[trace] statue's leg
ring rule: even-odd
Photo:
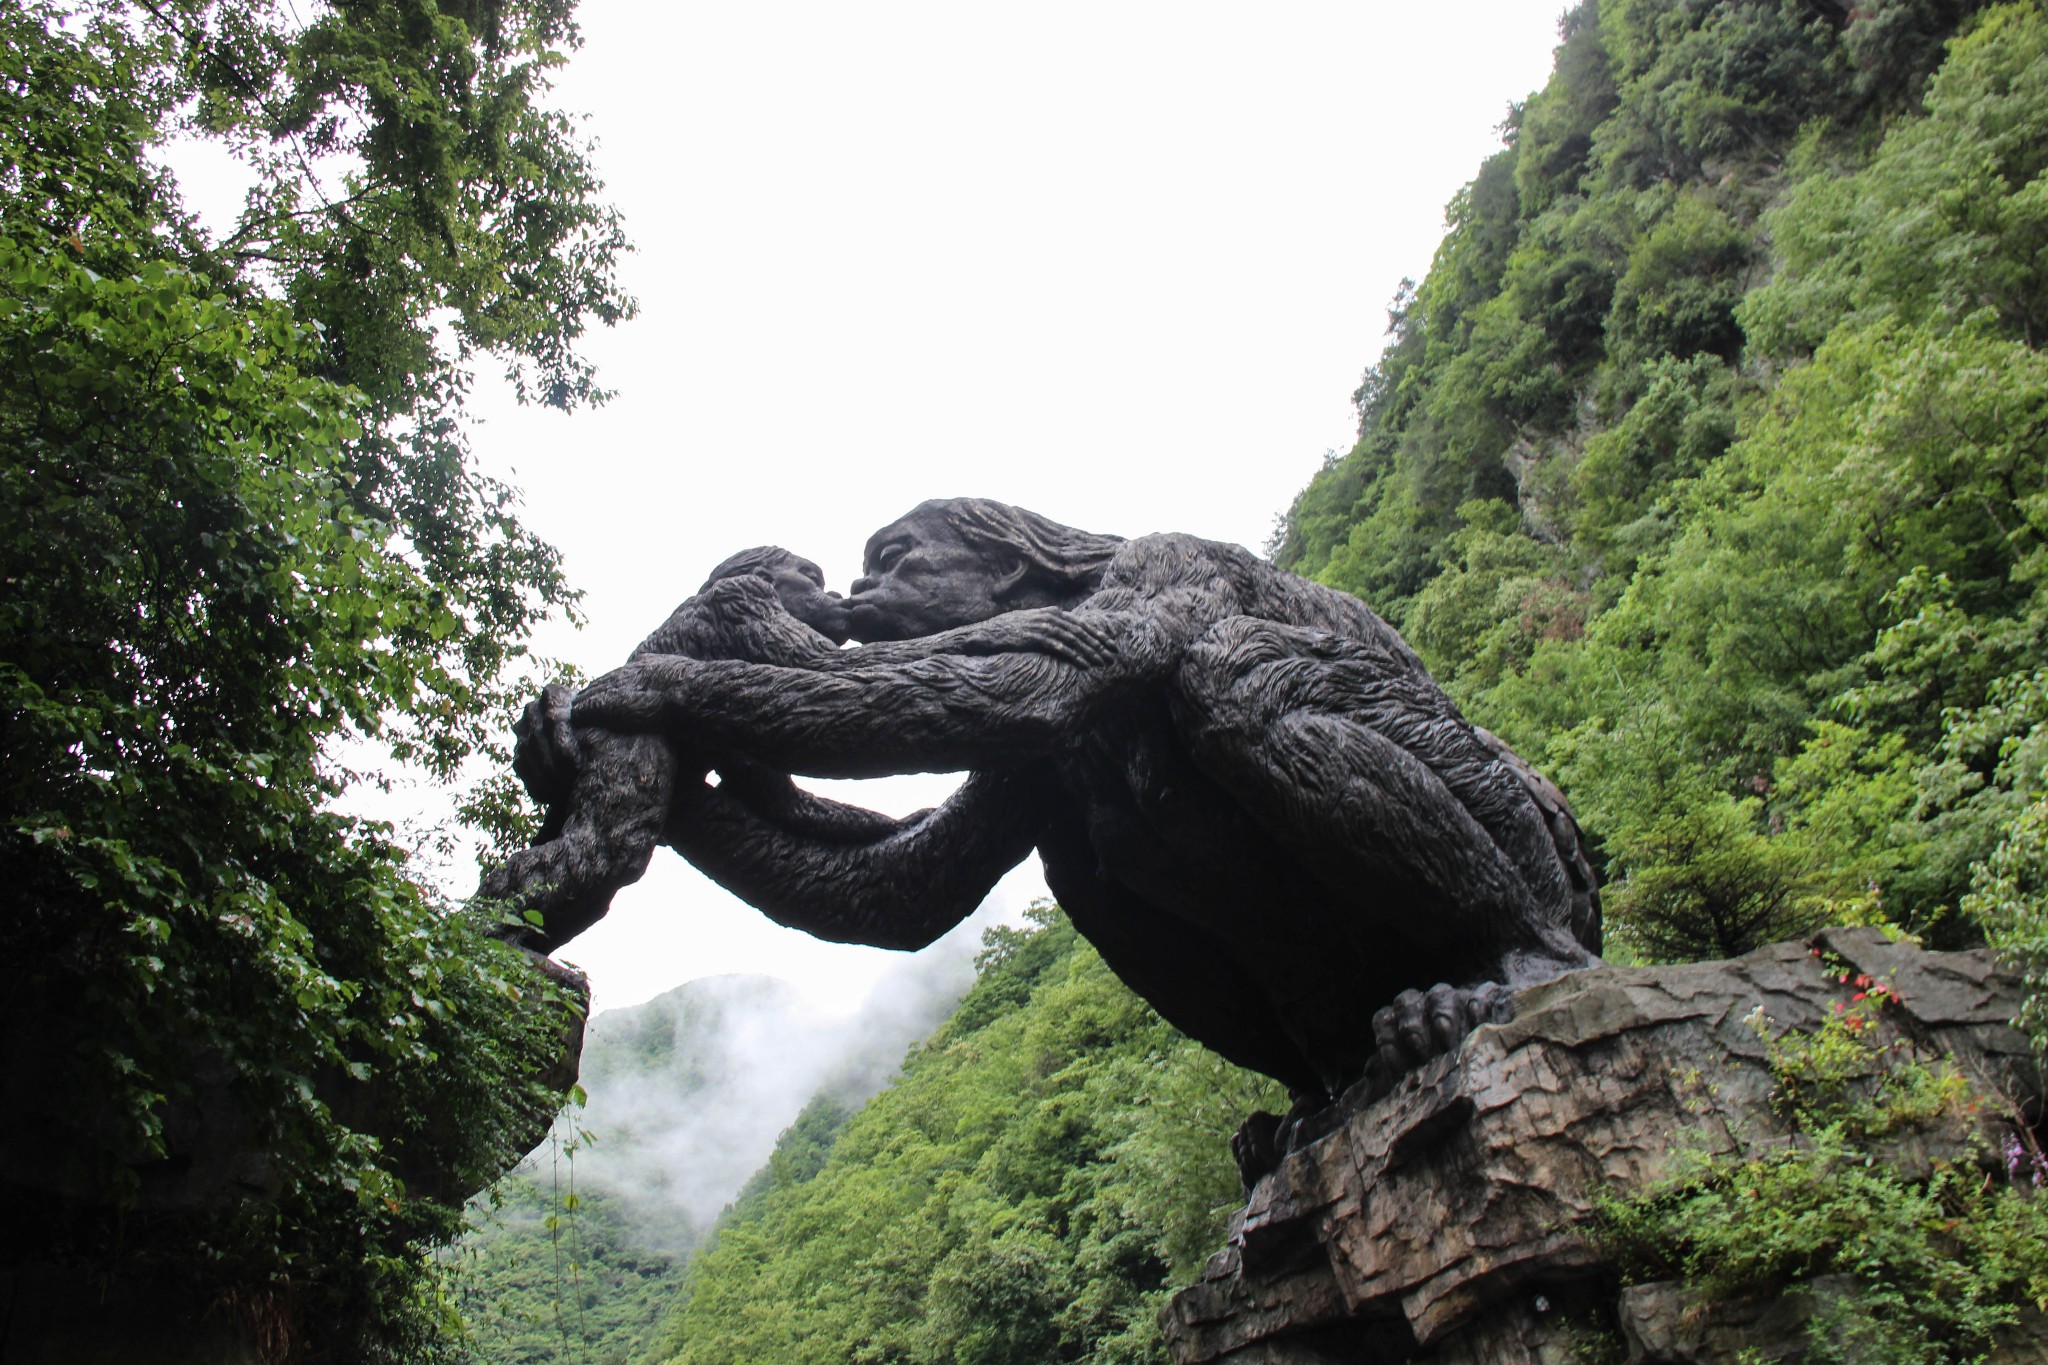
[[[549,954],[604,917],[616,892],[643,876],[665,822],[681,764],[671,745],[659,736],[587,730],[580,734],[581,761],[557,836],[518,852],[486,874],[479,895],[503,902],[514,917],[538,912],[541,925],[526,924],[511,935],[523,944]]]
[[[1189,652],[1175,680],[1175,713],[1199,763],[1226,786],[1325,885],[1356,908],[1349,921],[1356,953],[1413,960],[1406,973],[1415,989],[1384,1003],[1374,1030],[1383,1066],[1400,1066],[1444,1050],[1473,1025],[1502,1012],[1501,983],[1522,984],[1592,961],[1567,930],[1571,890],[1548,826],[1517,774],[1501,763],[1424,673],[1394,655],[1376,653],[1339,637],[1251,618],[1235,618],[1211,629]]]
[[[1286,997],[1241,945],[1224,941],[1182,914],[1165,911],[1099,873],[1099,858],[1084,822],[1070,816],[1054,822],[1042,837],[1041,847],[1047,884],[1075,927],[1092,944],[1112,971],[1175,1027],[1233,1063],[1280,1080],[1293,1090],[1326,1093],[1330,1087],[1294,1023],[1280,1012]]]

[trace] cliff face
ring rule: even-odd
[[[1325,1362],[1559,1362],[1581,1358],[1588,1330],[1625,1343],[1629,1362],[1733,1362],[1745,1348],[1777,1360],[1804,1355],[1804,1322],[1829,1295],[1858,1292],[1853,1281],[1822,1276],[1796,1292],[1702,1310],[1673,1282],[1625,1287],[1609,1243],[1589,1235],[1603,1201],[1644,1191],[1699,1157],[1762,1155],[1797,1141],[1774,1066],[1773,1038],[1822,1027],[1866,975],[1893,998],[1871,1017],[1870,1085],[1886,1056],[1946,1057],[1980,1091],[2031,1106],[2042,1091],[2027,1040],[2009,1026],[2022,992],[1983,952],[1935,953],[1889,942],[1873,930],[1831,930],[1810,946],[1782,943],[1728,962],[1580,972],[1522,993],[1513,1022],[1478,1029],[1458,1052],[1423,1069],[1378,1103],[1357,1105],[1329,1135],[1289,1156],[1253,1189],[1228,1245],[1165,1313],[1164,1329],[1178,1365],[1321,1365]],[[1954,1112],[1881,1144],[1886,1160],[1909,1177],[1943,1164],[1984,1165],[2010,1107],[1994,1104]]]

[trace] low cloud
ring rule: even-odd
[[[572,1173],[577,1187],[615,1195],[650,1248],[687,1251],[771,1153],[777,1136],[821,1092],[852,1106],[865,1100],[893,1078],[907,1050],[941,1023],[973,979],[972,959],[984,929],[1002,916],[994,901],[931,947],[900,960],[851,1014],[825,1013],[784,982],[768,976],[728,975],[696,980],[641,1005],[598,1013],[591,1022],[582,1071],[588,1106],[558,1121],[555,1137],[534,1154],[532,1174],[551,1182]],[[572,1140],[577,1146],[564,1171],[563,1150]]]

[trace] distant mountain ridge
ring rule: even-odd
[[[809,1103],[837,1111],[856,1109],[896,1073],[907,1050],[942,1023],[974,978],[970,955],[982,922],[979,917],[924,953],[904,959],[851,1015],[820,1011],[789,983],[766,975],[731,974],[695,979],[642,1004],[604,1011],[591,1018],[581,1073],[588,1103],[558,1119],[553,1136],[493,1192],[500,1206],[462,1245],[460,1283],[478,1358],[502,1365],[635,1361],[679,1281],[682,1265]]]
[[[892,1076],[907,1049],[941,1023],[972,979],[967,962],[955,958],[952,970],[892,973],[854,1015],[837,1017],[818,1010],[787,982],[769,976],[736,974],[699,978],[640,1005],[599,1013],[591,1021],[582,1077],[589,1104],[570,1119],[592,1138],[575,1155],[578,1186],[611,1193],[641,1218],[649,1245],[687,1252],[773,1149],[777,1136],[815,1096],[856,1107]]]

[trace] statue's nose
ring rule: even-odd
[[[855,580],[852,584],[849,592],[849,596],[858,596],[872,589],[875,585],[875,581],[872,577],[864,576]]]

